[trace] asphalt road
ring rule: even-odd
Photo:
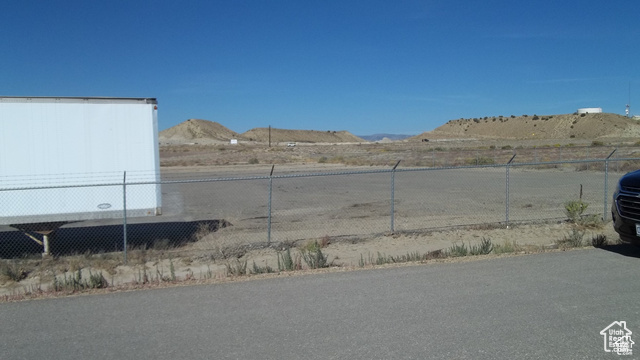
[[[0,304],[0,359],[361,359],[617,359],[622,357],[604,351],[604,341],[600,331],[615,321],[625,321],[636,343],[640,344],[640,285],[638,281],[638,250],[617,247],[612,250],[582,250],[464,262],[321,274],[212,285],[194,286]],[[622,359],[640,358],[640,349],[632,348],[633,354]]]

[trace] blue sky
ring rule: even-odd
[[[378,133],[415,134],[431,130],[452,119],[504,115],[572,113],[581,107],[602,107],[605,112],[623,114],[631,86],[631,114],[640,114],[640,0],[574,1],[454,1],[244,0],[178,1],[57,1],[3,0],[0,9],[0,96],[85,96],[152,97],[158,98],[160,131],[193,117],[215,121],[239,133],[257,127],[323,130],[347,130],[358,135]]]

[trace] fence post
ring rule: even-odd
[[[394,167],[392,168],[391,187],[391,208],[390,212],[391,220],[391,233],[394,233],[395,229],[394,228],[395,208],[394,210],[395,194],[395,175],[396,169],[399,164],[401,160],[398,160]]]
[[[275,165],[272,165],[272,168],[269,177],[269,184],[268,205],[268,237],[267,246],[271,246],[271,234],[272,212],[272,193],[273,173]]]
[[[506,226],[508,229],[509,225],[509,175],[510,165],[516,156],[515,152],[511,159],[507,162],[506,167],[506,186],[505,190],[506,194],[505,196],[506,200],[505,217]]]
[[[126,170],[123,175],[123,259],[124,265],[127,265],[127,221],[126,200],[127,196],[126,195]]]
[[[603,221],[607,222],[608,204],[608,166],[610,157],[615,153],[617,149],[614,149],[605,160],[605,170],[604,191],[604,198],[603,205],[604,203],[603,214]]]

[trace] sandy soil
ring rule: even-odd
[[[260,267],[268,266],[277,270],[279,248],[263,248],[249,251],[236,261],[235,258],[214,260],[183,251],[176,253],[169,251],[164,252],[130,253],[128,265],[111,266],[111,262],[90,261],[82,258],[68,260],[60,270],[61,264],[56,265],[54,260],[49,266],[43,265],[37,275],[33,274],[20,282],[6,281],[0,284],[0,301],[4,295],[4,300],[21,299],[24,293],[35,293],[37,298],[51,294],[36,294],[41,290],[45,292],[51,288],[54,270],[60,280],[63,276],[71,277],[75,273],[74,268],[82,268],[82,277],[86,279],[92,273],[102,272],[106,280],[117,289],[141,288],[183,283],[226,281],[234,277],[228,274],[227,265],[235,266],[246,261],[250,273],[254,263]],[[346,270],[360,268],[360,262],[364,261],[367,267],[371,266],[379,256],[401,256],[416,252],[422,254],[448,249],[453,245],[477,245],[483,238],[490,239],[493,244],[498,246],[511,245],[515,247],[513,254],[536,253],[558,249],[557,241],[570,236],[572,231],[572,224],[558,223],[514,225],[509,228],[476,227],[441,230],[417,234],[392,234],[363,239],[333,238],[325,238],[326,245],[321,251],[327,256],[332,266]],[[618,237],[609,223],[600,229],[585,230],[584,239],[588,244],[595,235],[605,235],[610,242],[616,242]],[[290,253],[295,257],[300,257],[300,251],[309,245],[310,241],[297,242]],[[117,253],[115,262],[119,262],[121,253]],[[62,292],[63,295],[71,292]],[[304,268],[308,267],[302,262]]]

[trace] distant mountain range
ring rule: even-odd
[[[289,129],[265,128],[255,128],[241,134],[235,132],[216,122],[200,119],[189,119],[181,123],[168,129],[164,130],[159,133],[159,140],[165,143],[196,143],[200,144],[217,143],[228,143],[232,138],[240,141],[275,142],[325,143],[359,143],[367,141],[345,131],[290,130]]]
[[[401,140],[414,136],[414,135],[392,134],[375,134],[371,135],[367,135],[361,136],[363,135],[357,136],[368,141],[379,141],[385,138],[386,138],[390,140]]]

